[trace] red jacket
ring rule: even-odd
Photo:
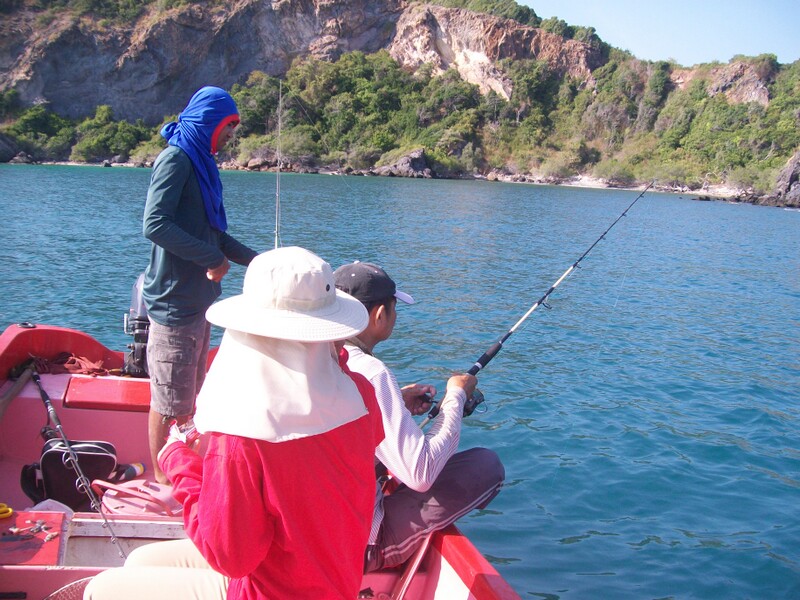
[[[159,463],[174,485],[173,494],[184,506],[185,531],[214,569],[231,578],[228,599],[333,599],[352,600],[357,597],[362,579],[363,559],[371,522],[375,490],[374,453],[384,434],[373,388],[362,376],[349,372],[340,357],[340,364],[356,383],[369,411],[367,415],[323,434],[277,443],[212,432],[204,459],[179,442],[167,447]]]

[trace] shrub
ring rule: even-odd
[[[632,170],[629,165],[622,163],[615,159],[611,159],[602,161],[595,166],[592,172],[593,176],[603,180],[612,185],[627,186],[631,185],[636,181]]]

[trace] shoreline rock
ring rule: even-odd
[[[371,170],[372,174],[379,176],[403,177],[416,178],[424,178],[429,179],[434,178],[434,174],[429,165],[423,148],[418,148],[403,156],[391,164],[378,167],[373,167]]]
[[[568,178],[540,177],[528,174],[515,174],[492,171],[485,175],[481,174],[467,175],[457,178],[436,176],[426,164],[416,175],[401,175],[405,167],[414,162],[403,160],[411,155],[407,155],[390,166],[361,170],[339,169],[331,165],[316,167],[300,164],[283,163],[280,173],[310,174],[343,176],[374,176],[419,178],[462,179],[480,181],[597,189],[640,191],[646,183],[627,185],[612,184],[602,179],[586,175],[579,175]],[[800,208],[800,198],[795,200],[795,195],[800,196],[800,177],[789,178],[792,193],[782,196],[757,196],[751,191],[733,188],[724,185],[712,184],[696,190],[654,185],[651,191],[687,197],[695,201],[718,201],[793,209]],[[152,162],[88,163],[65,161],[35,162],[30,164],[93,167],[152,168]],[[232,160],[221,163],[220,170],[243,171],[277,172],[276,164],[256,162],[251,169]],[[797,168],[800,172],[800,151],[797,157]],[[423,163],[415,162],[418,170]]]

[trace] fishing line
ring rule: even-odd
[[[284,103],[283,95],[284,83],[283,79],[279,79],[279,98],[278,107],[276,111],[278,123],[276,149],[277,160],[275,206],[274,248],[278,249],[282,243],[280,227],[281,219],[280,177],[283,157],[281,144],[282,122]],[[330,156],[331,148],[325,140],[317,123],[311,117],[297,94],[287,85],[287,93],[288,99],[293,101],[306,121],[317,133],[320,141]],[[337,160],[339,167],[336,172],[337,177],[343,182],[350,192],[355,192],[342,172],[341,159]],[[358,194],[351,193],[350,197],[357,200]]]
[[[317,132],[320,142],[321,142],[330,156],[331,153],[331,148],[325,140],[323,135],[316,121],[313,120],[306,109],[302,101],[296,93],[289,91],[289,96],[299,108],[308,124]],[[342,173],[341,165],[342,165],[341,159],[338,159],[339,169],[337,169],[336,175],[343,181],[350,191],[354,191],[347,181],[345,176]]]
[[[628,270],[623,274],[623,279],[621,284],[617,288],[617,296],[614,301],[612,309],[616,309],[623,289],[627,280]]]
[[[475,375],[489,363],[499,352],[502,348],[504,343],[519,329],[536,309],[540,306],[549,307],[547,300],[554,291],[575,269],[579,268],[580,264],[584,259],[594,248],[627,213],[650,188],[655,183],[651,181],[630,204],[592,244],[558,279],[501,338],[486,350],[467,372],[468,374]],[[472,397],[467,400],[464,409],[464,415],[468,416],[474,412],[475,408],[484,401],[483,395],[476,389]],[[438,415],[441,406],[435,404],[421,425],[423,427],[432,419]]]

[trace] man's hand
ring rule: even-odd
[[[164,445],[159,452],[157,456],[159,462],[167,447],[175,443],[182,443],[191,449],[197,450],[200,442],[200,436],[193,424],[188,425],[178,425],[178,420],[174,420],[170,425],[169,432]]]
[[[405,405],[412,415],[421,415],[427,412],[432,405],[432,401],[436,394],[436,388],[430,385],[414,384],[405,386],[401,390]]]
[[[465,374],[461,375],[453,375],[448,381],[447,388],[456,387],[462,388],[466,393],[468,399],[471,397],[477,386],[477,379],[474,375]]]
[[[221,280],[230,269],[230,264],[227,258],[223,258],[223,262],[216,267],[207,270],[207,278],[212,281],[216,282],[220,282]]]

